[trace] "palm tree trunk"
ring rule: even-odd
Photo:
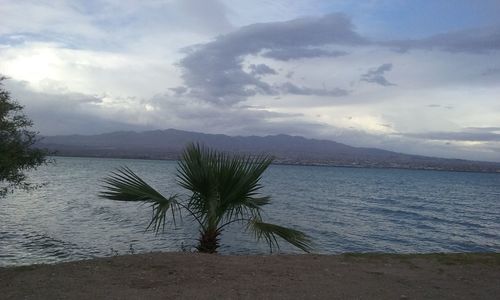
[[[220,237],[219,239],[220,231],[216,230],[208,230],[206,231],[200,231],[200,237],[198,240],[199,243],[197,247],[196,247],[199,252],[204,253],[217,253],[217,250],[219,246]]]

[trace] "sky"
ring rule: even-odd
[[[260,135],[286,134],[337,141],[355,146],[372,147],[413,154],[500,162],[500,1],[496,0],[369,0],[365,1],[331,0],[252,0],[158,0],[144,1],[122,0],[0,0],[0,73],[10,78],[3,85],[22,106],[41,135],[92,134],[126,130],[137,131],[172,128],[192,131],[233,135]]]

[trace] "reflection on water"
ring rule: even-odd
[[[500,251],[500,174],[491,174],[377,169],[363,169],[297,166],[271,166],[264,179],[265,192],[273,196],[273,202],[266,211],[268,220],[302,230],[314,239],[316,253],[363,252],[446,252]],[[177,229],[170,225],[165,234],[157,236],[150,232],[143,233],[152,214],[147,206],[99,199],[97,195],[101,179],[116,167],[126,165],[165,194],[184,192],[175,183],[176,162],[87,158],[56,158],[56,164],[43,167],[31,174],[32,180],[40,183],[47,182],[46,186],[30,194],[19,192],[0,200],[0,266],[65,261],[133,252],[168,251],[179,251],[195,244],[196,230],[187,218]],[[235,254],[264,253],[268,251],[265,244],[254,244],[252,237],[236,228],[223,235],[221,252]],[[293,248],[283,244],[282,252],[296,252]]]

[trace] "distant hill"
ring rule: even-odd
[[[308,139],[303,137],[286,135],[256,136],[230,136],[219,134],[208,134],[171,129],[140,132],[125,131],[94,135],[80,135],[52,136],[46,137],[38,143],[38,147],[46,148],[62,156],[82,156],[132,158],[159,159],[177,159],[184,146],[191,142],[199,142],[207,146],[220,150],[233,153],[258,154],[266,154],[273,155],[278,163],[346,166],[357,167],[377,167],[444,170],[465,171],[500,172],[500,163],[481,162],[453,159],[446,159],[404,154],[373,148],[366,148],[354,147],[328,140]]]

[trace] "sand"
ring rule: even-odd
[[[40,265],[6,268],[0,268],[0,299],[500,299],[500,254],[467,254],[395,255],[282,255],[260,256],[228,256],[188,253],[153,253],[147,254],[122,256],[50,265]]]

